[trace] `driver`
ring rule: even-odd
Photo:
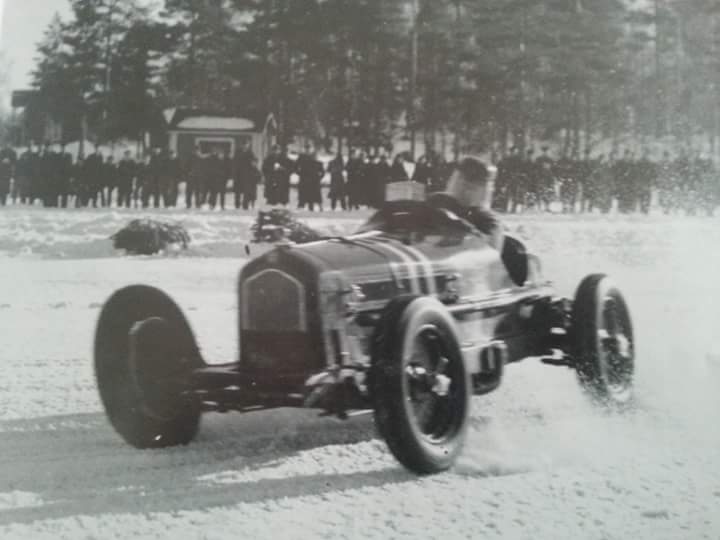
[[[447,210],[470,223],[487,236],[491,245],[497,250],[501,250],[504,240],[502,226],[493,212],[489,209],[492,193],[488,169],[482,162],[474,158],[465,158],[457,164],[450,177],[445,191],[429,195],[426,201],[429,205]]]

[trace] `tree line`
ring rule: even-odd
[[[37,93],[25,119],[29,132],[37,131],[48,115],[65,125],[64,138],[75,139],[84,133],[103,143],[124,138],[140,140],[162,132],[162,111],[169,107],[190,107],[256,118],[275,115],[281,144],[303,136],[330,147],[341,145],[379,146],[405,136],[414,154],[415,140],[451,155],[492,150],[502,154],[511,144],[522,148],[532,140],[555,140],[564,155],[580,155],[602,139],[648,141],[663,138],[684,144],[700,135],[715,151],[720,130],[720,4],[714,0],[357,0],[166,0],[156,7],[139,0],[70,0],[72,12],[67,21],[55,16],[38,45],[33,85]]]

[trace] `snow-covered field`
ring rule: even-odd
[[[198,439],[188,447],[142,452],[126,446],[107,425],[93,383],[91,343],[99,307],[115,288],[136,281],[162,286],[177,299],[192,322],[204,352],[212,362],[235,359],[235,284],[252,215],[155,211],[145,215],[176,219],[188,226],[194,245],[188,253],[132,259],[115,254],[107,237],[140,211],[71,211],[11,208],[0,211],[0,475],[0,539],[110,539],[367,538],[652,539],[720,539],[720,224],[717,219],[524,216],[507,218],[510,229],[526,237],[562,293],[571,294],[583,275],[597,270],[611,273],[627,295],[634,317],[638,344],[638,410],[624,417],[602,415],[585,402],[570,371],[529,362],[508,368],[505,384],[495,393],[475,400],[471,435],[463,456],[453,472],[419,479],[401,469],[374,434],[371,418],[361,416],[348,422],[318,417],[311,411],[281,410],[245,415],[205,415]],[[350,232],[358,223],[359,215],[327,214],[310,218],[308,223],[334,233]]]

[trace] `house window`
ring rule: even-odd
[[[210,154],[217,150],[218,154],[221,156],[226,155],[233,156],[235,152],[235,140],[231,137],[197,137],[195,140],[195,146],[200,148],[201,152],[206,155]]]

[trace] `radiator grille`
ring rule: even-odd
[[[246,279],[242,285],[243,304],[242,309],[242,329],[249,330],[279,332],[290,331],[306,332],[307,328],[307,313],[305,288],[301,282],[291,275],[277,269],[266,269]]]

